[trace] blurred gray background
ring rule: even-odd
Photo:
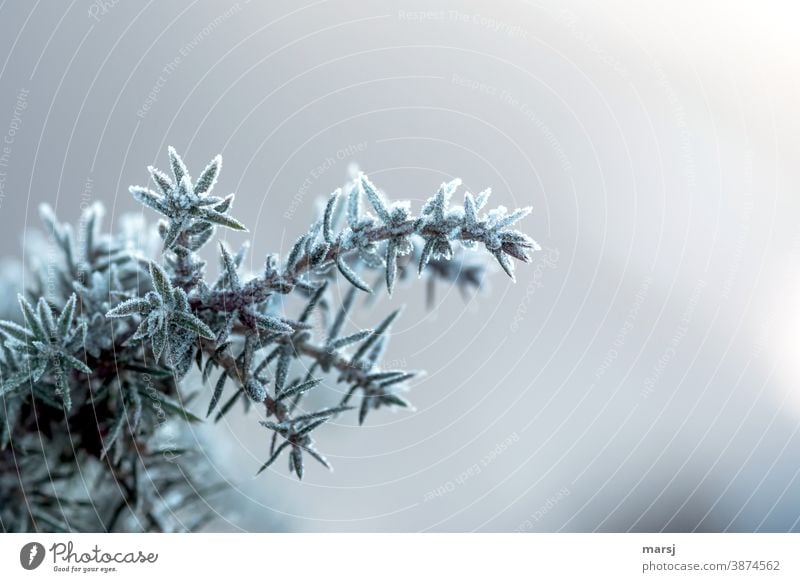
[[[426,312],[423,285],[402,288],[392,299],[358,313],[351,327],[370,325],[398,304],[405,303],[387,359],[429,373],[410,392],[416,411],[373,414],[361,428],[349,416],[321,429],[319,445],[336,467],[333,474],[312,465],[301,484],[281,464],[255,479],[252,474],[267,456],[268,440],[254,413],[201,429],[209,457],[234,489],[209,503],[221,514],[208,528],[217,531],[780,531],[800,530],[800,257],[798,11],[791,3],[436,1],[197,2],[46,1],[0,3],[0,242],[5,256],[20,256],[28,227],[38,225],[37,204],[46,201],[71,220],[92,200],[105,202],[112,227],[122,211],[139,211],[126,186],[147,182],[147,164],[166,166],[166,145],[174,145],[196,169],[220,151],[225,160],[219,189],[239,193],[233,213],[251,228],[249,235],[228,235],[231,244],[252,240],[252,269],[259,269],[266,251],[285,251],[314,215],[315,201],[345,181],[349,164],[358,163],[389,196],[422,200],[457,175],[472,192],[493,186],[493,205],[532,205],[535,211],[521,226],[544,246],[531,265],[519,267],[516,285],[496,271],[486,291],[464,302],[455,289],[439,288],[434,309]],[[7,275],[6,291],[25,282]]]

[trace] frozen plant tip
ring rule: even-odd
[[[514,260],[526,262],[540,246],[514,226],[531,210],[485,209],[491,191],[464,194],[462,206],[454,203],[461,180],[443,183],[415,215],[408,201],[390,201],[364,173],[326,198],[317,221],[297,237],[284,258],[268,253],[262,270],[253,276],[243,269],[247,245],[233,251],[219,244],[219,276],[209,280],[200,253],[219,227],[245,232],[245,226],[229,214],[235,196],[214,196],[223,158],[216,156],[194,181],[181,157],[169,147],[170,173],[148,167],[155,188],[131,186],[133,198],[162,216],[153,246],[142,225],[118,228],[116,235],[100,234],[101,206],[93,205],[82,215],[80,239],[45,206],[41,214],[59,253],[57,263],[41,267],[21,300],[19,321],[0,321],[3,339],[0,370],[0,524],[7,532],[34,529],[149,529],[162,532],[180,528],[175,512],[193,503],[196,477],[179,462],[166,463],[160,435],[165,418],[175,424],[202,420],[187,409],[187,401],[198,396],[183,379],[193,368],[209,389],[202,411],[217,422],[238,405],[260,407],[260,423],[266,432],[264,471],[285,455],[290,470],[302,479],[308,459],[329,467],[316,445],[317,431],[333,418],[352,413],[360,425],[377,409],[412,408],[405,395],[408,383],[420,373],[382,365],[400,308],[365,329],[346,329],[346,323],[363,293],[374,299],[383,287],[391,295],[402,282],[425,276],[430,297],[437,280],[465,289],[481,286],[486,263],[469,258],[462,250],[483,247],[513,279]],[[42,490],[43,476],[34,464],[16,471],[13,466],[37,447],[53,466],[66,468]],[[81,502],[80,467],[95,462],[101,487],[88,497],[98,509],[89,511]],[[307,394],[328,391],[333,383],[343,383],[338,400],[320,408],[303,406]],[[350,288],[337,302],[332,282],[340,277]],[[21,503],[20,492],[41,491],[35,503]],[[297,305],[297,316],[286,317],[290,296]],[[190,455],[198,448],[188,444],[175,458]],[[75,504],[61,503],[68,496]]]

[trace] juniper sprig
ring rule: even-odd
[[[133,229],[121,228],[116,236],[100,234],[101,207],[95,204],[82,215],[79,237],[46,206],[40,211],[59,253],[59,263],[40,270],[27,294],[20,296],[21,316],[18,322],[0,321],[3,340],[0,380],[0,471],[37,448],[31,427],[44,427],[49,446],[37,454],[59,466],[71,467],[62,478],[51,479],[49,496],[36,513],[18,503],[18,495],[39,485],[40,471],[20,471],[15,490],[7,476],[0,484],[0,528],[8,530],[49,527],[74,530],[86,523],[80,504],[68,512],[59,503],[60,496],[75,489],[76,471],[90,461],[110,463],[110,471],[98,470],[98,478],[122,486],[123,509],[115,496],[95,512],[103,529],[120,527],[119,515],[126,512],[145,529],[182,529],[164,517],[164,509],[143,491],[141,474],[153,474],[172,487],[182,488],[190,477],[164,464],[158,439],[166,419],[200,422],[185,406],[194,395],[181,382],[195,364],[203,382],[212,384],[204,411],[218,422],[238,403],[263,405],[260,423],[272,437],[261,473],[287,452],[289,469],[302,479],[307,456],[329,468],[313,439],[316,429],[335,417],[353,410],[363,424],[371,410],[412,407],[404,394],[417,371],[384,368],[382,362],[399,309],[369,329],[344,329],[359,293],[376,295],[380,285],[390,294],[412,271],[429,279],[429,296],[436,280],[446,280],[464,290],[482,284],[484,263],[465,259],[461,250],[483,246],[513,280],[515,259],[526,263],[539,245],[513,226],[530,212],[530,207],[509,212],[503,206],[484,211],[491,191],[464,194],[463,206],[451,202],[461,183],[458,179],[442,184],[415,215],[408,201],[389,202],[363,172],[328,197],[318,219],[293,244],[284,258],[267,254],[262,272],[247,276],[243,268],[247,245],[234,252],[219,244],[220,275],[213,281],[206,279],[206,264],[198,253],[221,227],[243,231],[247,228],[230,214],[235,195],[213,196],[223,159],[217,155],[194,181],[180,156],[169,147],[171,175],[148,167],[157,190],[135,185],[129,189],[135,199],[163,216],[158,228],[161,252],[149,256],[141,250],[154,246],[143,240],[131,240]],[[346,384],[341,400],[318,410],[301,407],[307,393],[324,389],[333,382]],[[340,275],[351,287],[336,306],[331,284]],[[284,316],[287,295],[303,302],[295,319]],[[321,318],[326,323],[322,332],[310,322]],[[140,501],[128,508],[131,496]]]

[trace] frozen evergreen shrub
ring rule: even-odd
[[[285,454],[290,470],[301,479],[307,459],[329,466],[314,440],[315,428],[353,409],[360,423],[375,409],[410,406],[403,392],[414,371],[382,368],[382,359],[398,309],[371,329],[345,329],[358,294],[372,294],[379,283],[390,295],[398,282],[414,271],[430,280],[447,280],[463,289],[480,286],[484,264],[464,260],[458,248],[484,247],[513,279],[513,259],[527,262],[537,243],[511,227],[531,210],[484,209],[490,192],[464,195],[464,206],[450,205],[460,180],[444,183],[415,216],[408,202],[389,203],[364,174],[329,196],[319,219],[296,240],[287,256],[267,255],[262,272],[246,277],[242,271],[247,245],[233,252],[219,244],[220,275],[210,281],[198,251],[211,240],[217,227],[243,231],[246,227],[230,214],[234,196],[214,195],[222,160],[219,155],[193,180],[179,155],[170,147],[170,173],[148,168],[156,188],[133,186],[129,191],[139,202],[163,216],[158,225],[159,249],[153,249],[143,224],[124,222],[114,236],[100,233],[101,208],[98,204],[85,211],[76,230],[58,221],[49,206],[40,209],[53,250],[45,263],[33,261],[34,283],[19,297],[20,315],[16,321],[1,321],[2,357],[0,364],[0,526],[4,531],[115,530],[173,531],[197,528],[206,514],[185,510],[208,493],[199,483],[208,483],[198,443],[181,439],[181,426],[202,420],[186,408],[190,398],[205,398],[204,415],[218,421],[238,403],[262,407],[265,462],[253,471],[262,472]],[[300,406],[305,395],[332,382],[344,383],[343,399],[317,410]],[[209,390],[201,395],[182,380],[194,365]],[[349,289],[337,305],[330,283],[341,275]],[[285,317],[287,294],[300,300],[295,317]]]

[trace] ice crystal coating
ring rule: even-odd
[[[133,198],[163,216],[156,232],[161,244],[154,244],[142,222],[126,219],[113,237],[100,231],[103,209],[98,203],[85,210],[77,230],[59,222],[51,207],[40,208],[45,228],[59,250],[58,260],[35,271],[34,284],[19,296],[19,316],[0,322],[0,528],[9,531],[37,529],[125,529],[133,522],[157,531],[181,529],[172,516],[177,506],[163,500],[164,490],[174,489],[181,508],[192,501],[180,463],[164,463],[165,451],[158,443],[163,422],[201,422],[186,406],[187,397],[197,395],[181,382],[195,364],[202,382],[212,384],[201,410],[218,422],[238,403],[261,406],[261,424],[271,439],[261,473],[285,453],[290,471],[303,478],[307,457],[329,468],[312,437],[329,420],[352,410],[359,423],[365,423],[370,412],[384,408],[413,408],[405,396],[408,384],[420,372],[383,367],[382,359],[401,309],[396,309],[368,329],[345,329],[361,292],[376,296],[383,285],[391,295],[412,271],[428,278],[430,299],[436,280],[456,285],[463,291],[481,286],[486,264],[465,258],[461,249],[482,245],[512,279],[514,259],[527,263],[538,244],[513,227],[531,208],[484,210],[491,191],[464,194],[463,206],[452,204],[461,180],[443,183],[415,215],[408,201],[390,202],[364,173],[354,173],[353,182],[333,191],[322,206],[319,219],[297,238],[284,258],[268,253],[261,272],[251,276],[242,271],[247,245],[233,251],[219,244],[219,277],[209,281],[198,251],[210,241],[217,226],[244,231],[246,226],[228,214],[235,195],[214,196],[223,159],[217,155],[193,181],[181,156],[169,147],[170,174],[148,167],[157,190],[132,185]],[[104,489],[86,493],[99,510],[91,520],[80,500],[56,510],[65,492],[74,492],[77,472],[93,459]],[[45,478],[35,464],[19,465],[20,454],[41,447],[52,466],[65,467],[64,476],[53,481],[35,505],[20,503],[19,492],[39,488]],[[344,382],[341,400],[318,409],[303,408],[305,394]],[[351,287],[337,306],[330,283],[340,275]],[[296,297],[302,304],[295,319],[285,316],[286,296]],[[47,427],[34,437],[33,426]]]

